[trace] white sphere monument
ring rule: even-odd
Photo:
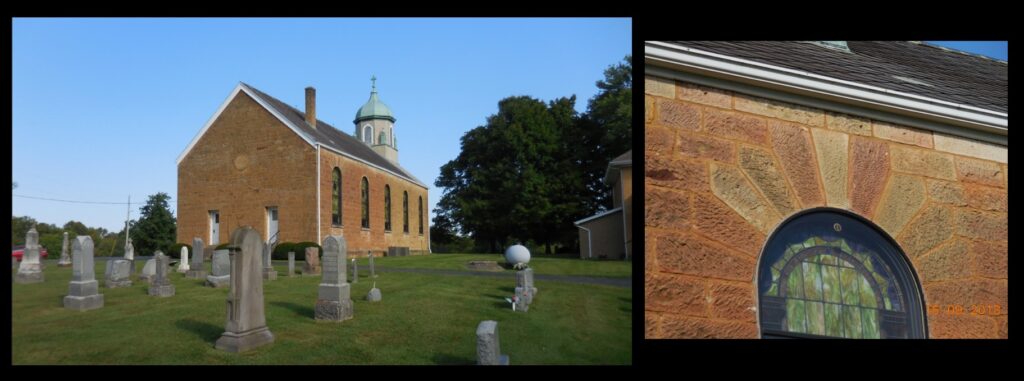
[[[516,244],[507,248],[504,254],[506,261],[511,264],[516,268],[526,267],[530,260],[530,253],[528,249],[522,245]]]

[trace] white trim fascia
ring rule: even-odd
[[[357,157],[348,153],[342,152],[333,148],[329,146],[318,143],[317,142],[317,146],[321,146],[326,149],[337,154],[341,155],[367,165],[376,169],[383,171],[387,173],[406,180],[424,189],[428,189],[425,185],[415,180],[405,176],[401,174],[396,173],[385,168],[379,166]]]
[[[239,83],[210,119],[192,140],[183,152],[179,156],[177,160],[178,166],[184,158],[218,118],[228,105],[232,102],[239,92],[243,92],[269,112],[294,132],[312,147],[315,146],[314,140],[307,136],[299,129],[281,115],[272,107],[265,102],[260,97],[248,90],[244,84]]]
[[[899,110],[945,120],[950,123],[1001,135],[1007,135],[1008,114],[926,97],[838,79],[810,73],[699,50],[665,42],[645,41],[645,62],[652,65],[697,73],[719,78],[727,78],[746,83],[757,83],[763,86],[809,95],[886,111]]]
[[[595,215],[573,222],[575,223],[573,224],[579,226],[579,224],[587,222],[622,210],[622,207],[618,207]]]

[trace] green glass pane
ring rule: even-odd
[[[826,335],[836,337],[843,337],[843,330],[842,326],[840,305],[834,304],[824,304],[825,314],[825,329]]]
[[[860,305],[866,307],[877,308],[877,303],[874,291],[869,283],[868,278],[861,276],[863,277],[859,277],[860,281],[859,289],[860,291]]]
[[[836,257],[832,255],[824,255],[820,263],[830,265],[835,265],[836,263]]]
[[[840,303],[841,299],[839,277],[839,268],[832,266],[823,266],[823,271],[822,275],[823,281],[823,292],[825,301],[833,303]]]
[[[862,337],[865,338],[876,339],[880,338],[880,334],[878,324],[878,314],[877,310],[871,309],[861,309],[862,317],[862,322],[863,328]]]
[[[810,237],[803,242],[803,247],[805,248],[814,247],[815,245],[815,238],[817,237]]]
[[[807,333],[812,334],[821,335],[825,335],[825,320],[823,303],[817,302],[806,302],[807,312],[806,311],[807,327]]]
[[[889,285],[887,280],[878,273],[874,273],[873,275],[875,279],[879,286],[880,291],[885,304],[884,308],[887,310],[892,310],[892,308],[888,290]]]
[[[801,243],[797,243],[797,244],[790,245],[788,249],[792,251],[792,253],[796,253],[804,249],[803,245]]]
[[[841,259],[837,259],[838,265],[842,267],[849,268],[853,268],[854,266],[850,263],[846,261]]]
[[[777,283],[780,275],[780,270],[777,270],[773,268],[771,270],[772,277],[772,281],[773,283]]]
[[[871,260],[870,260],[866,258],[862,260],[861,261],[861,262],[870,272],[875,273],[876,271],[873,264]]]
[[[787,282],[787,290],[788,294],[787,297],[802,298],[804,297],[803,287],[802,280],[803,276],[802,271],[802,266],[796,266],[790,273]]]
[[[829,246],[837,248],[841,248],[844,241],[841,239],[838,238],[834,240],[829,242]]]
[[[822,300],[822,287],[820,271],[820,265],[816,263],[804,263],[802,264],[804,276],[804,290],[805,298],[811,300]]]
[[[847,244],[845,240],[842,240],[841,244],[840,248],[841,246],[842,251],[849,254],[850,253],[852,253],[852,251],[848,244]]]
[[[856,252],[852,254],[856,259],[862,263],[866,262],[868,258],[866,254],[862,252]]]
[[[861,338],[861,334],[862,328],[860,320],[861,316],[860,308],[856,307],[844,306],[842,307],[843,317],[843,321],[845,333],[845,337],[850,338]]]
[[[843,304],[856,305],[859,303],[859,292],[858,288],[860,275],[855,270],[848,268],[840,268],[840,280],[842,291]]]
[[[774,296],[778,296],[778,284],[773,282],[770,287],[765,293],[765,295]]]
[[[815,246],[823,246],[825,245],[825,241],[819,237],[814,237],[814,241],[813,241]]]
[[[788,299],[787,302],[787,319],[788,323],[787,328],[789,332],[806,332],[805,323],[805,310],[804,301]]]

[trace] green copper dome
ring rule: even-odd
[[[358,123],[360,121],[370,119],[386,119],[394,123],[396,119],[395,119],[388,106],[379,100],[375,85],[375,76],[371,79],[374,81],[370,98],[357,112],[354,123]]]

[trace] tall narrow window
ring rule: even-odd
[[[790,218],[770,237],[762,255],[758,276],[758,284],[762,334],[764,338],[825,337],[861,338],[925,338],[927,332],[920,287],[906,257],[893,241],[879,229],[859,217],[837,209],[818,208]]]
[[[366,144],[372,144],[372,130],[371,126],[367,125],[364,128],[363,139]]]
[[[407,192],[403,191],[403,229],[404,233],[409,233],[408,212],[408,196]]]
[[[386,136],[384,132],[382,131],[379,135],[378,144],[386,144]]]
[[[369,192],[368,181],[366,177],[362,177],[361,188],[362,193],[361,200],[362,209],[361,226],[364,228],[369,228]]]
[[[332,225],[341,226],[341,176],[339,168],[335,167],[333,171],[332,180]]]
[[[423,200],[422,196],[419,196],[419,234],[422,235],[423,233]]]
[[[384,221],[385,231],[391,232],[391,208],[390,189],[389,185],[385,185],[385,192],[384,190],[385,198],[385,212],[384,210],[385,218],[385,223]]]

